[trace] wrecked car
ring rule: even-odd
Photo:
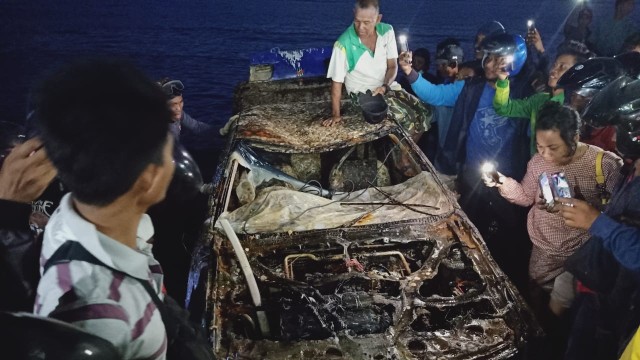
[[[321,127],[321,119],[330,116],[329,81],[317,77],[243,83],[236,91],[237,116],[229,131],[227,150],[215,176],[209,220],[199,248],[194,253],[189,300],[203,299],[202,321],[209,331],[214,351],[220,359],[505,359],[517,354],[540,329],[518,291],[492,259],[483,240],[419,148],[396,122],[389,118],[378,124],[364,123],[360,109],[347,100],[342,102],[343,123],[339,126]]]

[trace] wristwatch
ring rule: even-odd
[[[384,83],[383,85],[382,83],[382,86],[385,90],[385,94],[391,90],[390,86],[388,84]]]

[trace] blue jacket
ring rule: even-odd
[[[414,80],[412,87],[417,96],[423,101],[435,106],[453,106],[454,108],[450,126],[442,150],[438,152],[435,161],[438,165],[438,170],[449,175],[456,175],[461,173],[465,164],[467,131],[475,115],[480,99],[486,83],[486,78],[478,77],[455,82],[451,84],[434,85],[419,77],[410,75],[410,80]],[[521,140],[522,145],[513,150],[513,156],[516,156],[517,163],[522,164],[516,172],[510,175],[518,181],[522,178],[526,170],[526,165],[529,159],[528,138]],[[512,97],[519,98],[527,95],[531,92],[529,86],[513,86]],[[522,123],[524,135],[528,127],[528,119],[524,119]],[[521,77],[528,82],[529,76],[526,71]],[[523,83],[515,78],[516,83]]]
[[[600,239],[604,247],[609,250],[617,261],[624,267],[640,275],[640,226],[640,192],[640,177],[636,177],[629,182],[623,185],[610,202],[605,213],[601,214],[592,225],[589,231],[593,236]],[[631,222],[634,222],[638,226],[633,226],[613,220],[623,217]]]

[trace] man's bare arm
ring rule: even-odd
[[[322,126],[330,126],[341,123],[341,116],[340,111],[341,105],[342,89],[343,83],[332,81],[331,94],[332,116],[330,119],[327,119],[322,122]]]
[[[396,58],[392,59],[387,59],[387,68],[384,79],[383,86],[378,87],[373,91],[373,95],[381,94],[385,94],[388,87],[396,79],[398,67]]]

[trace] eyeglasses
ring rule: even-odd
[[[181,96],[184,89],[184,87],[183,83],[179,80],[172,80],[162,85],[162,89],[165,94],[170,97],[172,97]]]

